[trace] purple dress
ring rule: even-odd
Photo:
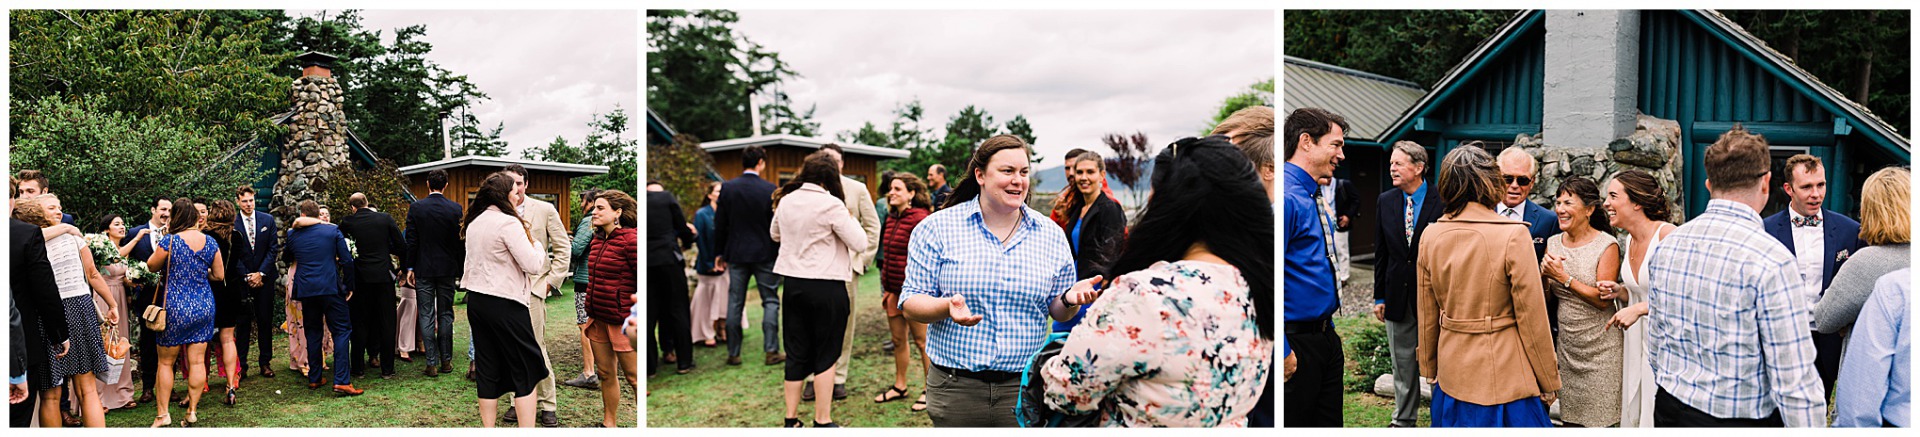
[[[208,281],[210,267],[219,251],[219,244],[209,236],[200,251],[194,251],[179,235],[164,236],[160,242],[161,247],[170,252],[166,270],[164,306],[167,310],[166,327],[157,340],[158,346],[169,347],[210,341],[214,337],[215,300]]]

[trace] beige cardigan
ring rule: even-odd
[[[499,211],[498,207],[489,207],[465,228],[465,258],[461,287],[471,291],[502,298],[527,305],[532,292],[530,276],[546,269],[544,255],[529,238],[527,227],[522,221]]]
[[[824,280],[847,281],[852,279],[852,267],[857,253],[867,247],[867,238],[859,223],[851,216],[843,202],[815,184],[803,184],[801,188],[782,197],[776,209],[770,228],[772,240],[781,243],[773,272],[782,276]]]

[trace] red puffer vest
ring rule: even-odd
[[[882,263],[881,268],[883,291],[890,293],[900,293],[904,279],[904,271],[908,262],[909,238],[914,227],[931,213],[925,208],[909,208],[901,215],[889,217],[881,234]]]
[[[637,265],[637,233],[635,229],[622,227],[606,235],[596,234],[590,243],[588,265],[590,279],[586,305],[589,317],[604,323],[618,326],[625,320],[634,304],[637,291],[636,269]]]

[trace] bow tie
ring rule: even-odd
[[[1814,215],[1816,216],[1809,216],[1792,218],[1791,220],[1794,227],[1817,227],[1821,225],[1822,221],[1820,216]]]

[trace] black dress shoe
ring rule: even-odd
[[[515,406],[508,406],[510,407],[506,410],[502,421],[508,423],[517,423],[518,420],[517,415],[517,410]]]
[[[536,415],[537,424],[541,427],[554,428],[559,426],[559,420],[555,411],[539,411]]]
[[[271,378],[275,377],[275,373],[270,366],[266,365],[262,365],[259,375],[266,378]]]
[[[801,401],[806,402],[813,402],[816,398],[813,386],[813,382],[808,381],[803,384],[801,391]]]

